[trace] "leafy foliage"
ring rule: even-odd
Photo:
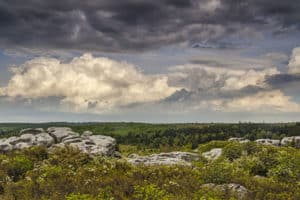
[[[300,149],[289,147],[276,147],[257,144],[253,142],[245,143],[230,142],[224,141],[231,137],[243,136],[253,140],[258,137],[267,136],[271,138],[279,138],[290,135],[295,135],[299,129],[299,124],[186,124],[164,125],[132,124],[120,123],[108,123],[104,124],[67,124],[80,133],[84,130],[90,130],[96,133],[110,135],[117,137],[122,155],[137,153],[142,155],[154,153],[178,150],[191,150],[197,147],[199,155],[214,148],[222,148],[223,152],[221,157],[213,161],[209,161],[203,158],[198,161],[194,162],[192,166],[134,166],[121,159],[101,157],[92,157],[72,148],[63,148],[49,152],[45,146],[34,147],[0,155],[0,199],[8,200],[12,199],[37,200],[55,199],[80,200],[106,200],[131,199],[135,200],[144,199],[181,199],[185,200],[220,199],[239,199],[238,194],[216,187],[211,189],[210,184],[219,185],[233,183],[242,185],[252,192],[245,199],[300,199]],[[4,134],[9,135],[11,130],[18,130],[26,125],[15,126],[7,124]],[[45,124],[44,128],[54,124]]]

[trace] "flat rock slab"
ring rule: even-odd
[[[199,158],[198,154],[186,152],[168,152],[170,153],[151,154],[153,155],[145,156],[140,156],[135,154],[131,154],[127,159],[128,162],[133,164],[135,165],[139,164],[148,165],[183,165],[190,166],[192,161],[198,160]]]
[[[240,138],[234,137],[229,139],[228,140],[228,141],[233,142],[246,143],[251,141],[249,140],[244,138]]]
[[[254,141],[257,143],[267,145],[280,146],[280,140],[268,139],[259,139]]]

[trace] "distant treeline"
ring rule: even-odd
[[[125,144],[134,145],[152,148],[157,148],[163,146],[169,146],[174,147],[190,145],[194,148],[199,144],[215,140],[226,140],[231,137],[243,137],[252,140],[262,138],[281,139],[282,137],[289,136],[300,135],[300,123],[276,123],[272,124],[264,123],[246,123],[226,124],[219,123],[199,124],[195,123],[181,124],[156,124],[134,123],[45,123],[43,124],[0,124],[0,132],[2,137],[7,137],[17,135],[21,129],[30,127],[32,128],[36,127],[47,128],[51,126],[67,126],[80,133],[86,130],[92,131],[96,134],[100,134],[109,135],[116,138],[119,144]]]
[[[120,144],[140,145],[145,146],[152,148],[157,148],[161,146],[181,146],[190,145],[195,148],[200,144],[208,142],[214,140],[226,140],[232,137],[243,137],[251,140],[255,140],[261,138],[281,139],[282,137],[289,136],[300,135],[300,123],[290,124],[239,124],[212,124],[203,126],[195,127],[188,127],[170,128],[163,130],[150,130],[146,131],[134,132],[130,131],[125,135],[111,135],[116,138]]]

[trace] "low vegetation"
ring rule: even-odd
[[[115,199],[152,200],[170,199],[197,200],[203,200],[240,199],[239,194],[212,185],[238,184],[244,187],[249,191],[243,199],[259,199],[274,200],[300,199],[300,150],[293,147],[276,147],[269,145],[263,145],[252,142],[246,143],[231,142],[225,141],[231,136],[243,136],[253,140],[262,135],[271,138],[280,138],[284,136],[296,135],[299,124],[254,125],[242,124],[198,125],[194,124],[186,125],[149,125],[142,124],[146,129],[139,132],[138,124],[129,125],[124,123],[126,131],[114,130],[105,134],[118,136],[119,150],[124,157],[132,153],[147,154],[177,150],[192,151],[196,148],[201,159],[194,162],[192,166],[182,166],[178,165],[166,166],[156,166],[130,165],[125,159],[102,157],[92,157],[73,148],[59,148],[53,151],[49,151],[43,146],[33,147],[0,155],[0,199],[7,200],[13,199],[22,200],[59,199],[76,200],[111,200]],[[203,158],[201,154],[214,148],[223,148],[222,156],[215,160],[210,161]],[[72,129],[79,132],[90,130],[100,134],[105,132],[97,131],[97,127],[102,125],[74,125]],[[7,132],[3,131],[6,136],[12,133],[23,125],[16,128],[5,126]],[[129,126],[137,126],[130,130]],[[104,127],[98,127],[100,131]]]

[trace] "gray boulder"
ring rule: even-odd
[[[109,155],[113,155],[116,149],[116,140],[113,138],[108,136],[98,135],[94,135],[87,137],[89,140],[95,144],[95,146],[93,146],[91,150],[91,154],[98,154]]]
[[[13,148],[15,149],[13,150],[20,150],[26,148],[32,147],[33,146],[31,142],[31,145],[30,143],[20,142],[16,144],[15,144]]]
[[[6,139],[1,139],[0,142],[0,152],[8,152],[13,150],[13,146],[8,142],[7,141]]]
[[[31,134],[24,134],[19,137],[14,137],[16,136],[11,137],[6,140],[9,144],[13,145],[13,146],[19,143],[26,143],[30,145],[33,145],[34,139],[35,141],[35,136]]]
[[[42,133],[35,135],[35,145],[44,145],[48,147],[49,147],[55,143],[54,138],[52,137],[47,133]]]
[[[82,135],[80,136],[85,137],[92,136],[93,134],[93,132],[89,131],[84,131]]]
[[[71,129],[67,128],[58,128],[54,127],[48,129],[50,135],[56,139],[56,143],[60,143],[64,144],[59,146],[69,145],[78,149],[83,152],[88,153],[92,155],[96,155],[113,156],[115,152],[116,148],[116,140],[113,138],[108,136],[98,135],[92,135],[93,133],[89,131],[85,131],[81,136],[77,133],[73,132]]]
[[[133,164],[135,165],[139,164],[148,165],[181,165],[190,166],[192,161],[196,160],[200,159],[199,158],[198,154],[186,152],[168,152],[170,153],[151,154],[153,155],[145,156],[141,156],[134,154],[129,155],[127,159],[128,162]]]
[[[62,142],[63,139],[69,136],[79,136],[79,134],[72,131],[70,128],[66,127],[51,127],[47,129],[47,131],[54,139],[56,143],[58,143]]]
[[[292,136],[290,137],[286,137],[282,138],[281,142],[279,143],[283,146],[285,146],[292,145],[298,148],[300,148],[300,136]]]
[[[202,153],[202,156],[209,160],[215,160],[219,158],[222,154],[222,149],[220,148],[214,148],[210,150],[210,151]]]
[[[228,141],[233,142],[246,143],[251,141],[249,140],[244,138],[240,138],[234,137],[232,139],[231,137]]]
[[[257,142],[257,143],[267,145],[280,146],[280,140],[266,139],[259,139],[254,141]]]

